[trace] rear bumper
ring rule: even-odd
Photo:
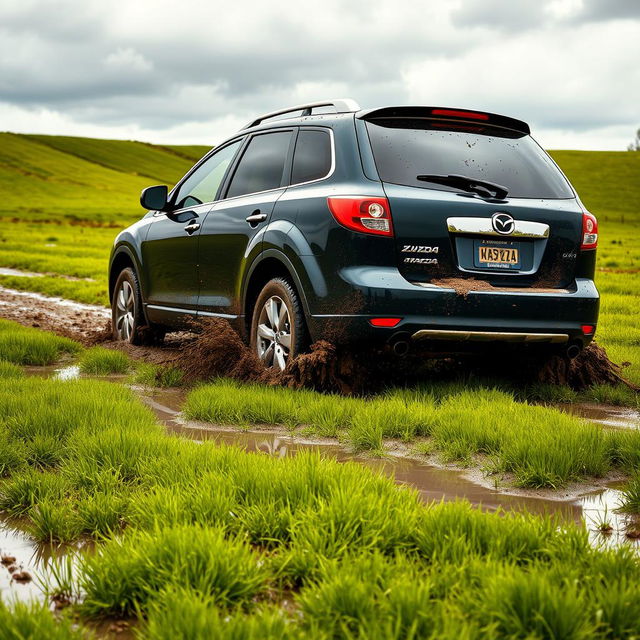
[[[594,335],[583,335],[582,325],[597,325],[599,309],[599,295],[593,280],[578,278],[571,289],[552,290],[531,288],[481,291],[470,291],[463,295],[450,288],[432,285],[414,284],[404,279],[396,269],[364,268],[354,268],[341,271],[341,278],[349,282],[359,301],[357,313],[350,304],[350,313],[311,315],[308,319],[311,335],[314,340],[324,338],[340,342],[369,341],[383,342],[400,333],[416,340],[459,342],[510,342],[559,344],[569,342],[578,342],[583,346],[589,343]],[[380,328],[371,326],[369,319],[378,317],[394,317],[402,319],[396,326]]]

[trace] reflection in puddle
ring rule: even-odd
[[[69,366],[55,370],[53,377],[53,379],[62,380],[68,380],[79,379],[81,372],[80,367],[76,365],[71,365],[73,366]]]
[[[588,529],[591,542],[596,546],[614,547],[626,542],[633,545],[636,549],[640,549],[640,540],[629,536],[638,526],[638,517],[618,511],[622,505],[622,492],[616,489],[607,489],[600,492],[583,496],[579,501],[581,506],[584,520]]]

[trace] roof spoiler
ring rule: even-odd
[[[509,129],[526,135],[530,135],[530,128],[528,124],[520,120],[487,112],[445,107],[415,106],[400,106],[398,107],[386,107],[368,110],[358,113],[356,117],[369,121],[379,119],[418,119],[441,120],[453,122],[464,122],[476,124],[483,123],[493,126]]]

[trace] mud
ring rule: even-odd
[[[551,293],[566,292],[566,289],[560,289],[544,285],[544,283],[537,283],[536,286],[524,288],[520,287],[512,287],[494,286],[488,281],[471,278],[450,278],[431,279],[431,284],[441,287],[453,289],[459,295],[467,299],[469,292],[484,291],[513,292],[526,294],[527,293]]]
[[[576,390],[582,390],[596,384],[624,384],[636,391],[640,389],[625,379],[622,373],[623,367],[610,361],[602,347],[593,343],[572,361],[559,356],[535,360],[518,359],[518,369],[514,370],[512,352],[494,353],[490,361],[464,354],[447,357],[427,352],[424,345],[418,344],[408,357],[398,358],[384,350],[352,349],[323,340],[313,343],[308,351],[291,362],[283,373],[266,371],[258,359],[225,319],[210,318],[199,321],[193,332],[170,333],[161,346],[136,346],[113,341],[109,323],[110,311],[104,308],[0,287],[0,315],[27,325],[49,330],[75,339],[87,345],[99,344],[127,352],[131,357],[156,364],[166,364],[179,367],[185,372],[187,380],[204,380],[225,376],[247,381],[345,394],[362,394],[376,391],[388,384],[408,384],[431,376],[439,379],[449,374],[494,375],[503,376],[507,370],[523,382],[537,381],[559,385],[567,385]],[[457,286],[465,285],[467,293],[475,285],[491,287],[489,282],[459,279]],[[440,283],[453,283],[452,279],[441,279]]]
[[[70,337],[84,343],[94,339],[96,333],[101,331],[111,314],[109,310],[101,306],[83,304],[60,298],[50,297],[35,293],[4,288],[0,286],[0,316],[26,325],[54,332],[65,337]]]
[[[624,378],[622,374],[623,367],[612,362],[607,356],[605,349],[595,343],[591,343],[587,348],[580,352],[578,356],[571,360],[557,356],[549,358],[537,371],[537,381],[558,385],[566,385],[575,390],[583,390],[595,385],[604,384],[614,385],[623,384],[635,391],[640,391],[640,388]]]

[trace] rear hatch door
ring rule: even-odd
[[[433,117],[428,107],[423,112],[383,109],[381,115],[365,118],[377,169],[389,200],[395,234],[398,269],[409,281],[424,282],[447,278],[486,280],[495,286],[531,286],[555,288],[568,286],[573,280],[582,227],[582,212],[567,180],[549,157],[528,134],[526,125],[513,120],[487,114],[488,121],[473,122],[463,117]],[[505,187],[508,195],[493,186]]]

